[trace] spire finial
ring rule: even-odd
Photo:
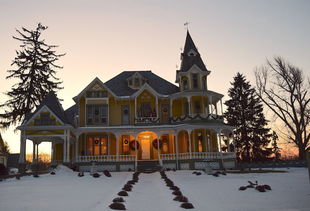
[[[187,20],[184,24],[184,28],[185,26],[188,32],[190,22],[188,21]]]

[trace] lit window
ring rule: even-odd
[[[106,155],[107,153],[107,144],[108,144],[107,140],[107,136],[88,136],[87,139],[87,154],[90,155]]]

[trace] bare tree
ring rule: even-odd
[[[305,159],[305,152],[310,149],[310,145],[309,141],[310,137],[310,117],[309,113],[310,109],[309,78],[307,82],[301,69],[290,64],[281,57],[275,57],[273,61],[267,60],[267,64],[264,66],[255,70],[257,94],[270,110],[272,110],[276,118],[280,120],[284,125],[283,131],[285,129],[288,142],[293,142],[298,147],[299,153],[299,159]]]

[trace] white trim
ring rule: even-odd
[[[27,125],[27,124],[35,119],[36,116],[37,118],[37,115],[41,113],[43,110],[47,109],[56,119],[58,121],[63,125],[65,125],[65,123],[56,116],[58,115],[54,115],[56,114],[47,106],[45,105],[43,106],[34,114],[33,115],[31,118],[21,125],[22,126]]]
[[[115,93],[110,90],[97,76],[96,78],[91,81],[78,95],[73,98],[74,101],[76,102],[80,99],[82,95],[84,95],[87,90],[88,92],[88,88],[89,90],[96,82],[98,83],[115,97],[116,97]]]

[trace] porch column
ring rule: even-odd
[[[119,142],[120,134],[116,133],[113,135],[115,135],[116,141],[116,149],[117,161],[119,158]]]
[[[26,146],[26,139],[24,135],[24,131],[21,131],[20,140],[20,150],[19,163],[25,163]]]
[[[155,107],[156,106],[155,110],[156,114],[156,117],[159,118],[159,114],[158,109],[159,111],[158,106],[158,96],[154,96],[156,97]]]
[[[213,105],[215,106],[215,111],[216,113],[214,114],[218,115],[218,111],[217,102]]]
[[[220,99],[221,112],[221,115],[223,115],[223,110],[222,99]]]
[[[136,133],[133,137],[135,137],[135,171],[137,171],[137,167],[138,161],[137,163],[138,158],[138,154],[137,145],[138,137]]]
[[[173,113],[172,115],[173,109],[173,99],[170,99],[169,109],[170,107],[169,116],[170,118],[173,117]]]
[[[67,162],[70,162],[70,131],[67,130],[66,134],[67,144]]]
[[[39,143],[36,143],[36,161],[38,164],[39,160],[39,150],[38,145],[39,147]]]
[[[135,97],[135,119],[138,119],[137,118],[137,97]],[[137,120],[135,120],[135,121],[136,121]],[[135,122],[134,121],[134,123],[135,123]]]
[[[192,159],[192,149],[191,138],[191,134],[192,130],[187,130],[188,135],[189,147],[189,151],[190,159]]]
[[[211,94],[210,98],[208,98],[208,114],[211,114],[212,116],[213,112],[212,103],[213,99]]]
[[[158,157],[159,163],[162,167],[163,164],[160,156],[160,144],[159,140],[161,136],[161,134],[155,133],[157,136],[157,145]]]
[[[66,163],[67,161],[67,148],[66,150],[67,146],[67,136],[64,136],[63,139],[63,163]]]
[[[51,142],[51,163],[53,163],[54,159],[54,142]]]
[[[176,161],[176,169],[180,169],[178,167],[179,154],[178,143],[178,131],[176,134],[172,134],[174,135],[175,147]]]
[[[78,162],[79,160],[79,135],[75,135],[75,162]]]
[[[36,160],[36,145],[34,141],[32,141],[33,143],[33,152],[32,163],[34,164]]]
[[[220,150],[219,150],[221,158],[222,166],[223,170],[224,168],[224,163],[222,150],[221,137],[221,133],[222,129],[220,129],[217,136],[218,138]]]
[[[187,96],[188,105],[189,115],[190,117],[192,113],[191,108],[192,107],[191,104],[191,96]]]

